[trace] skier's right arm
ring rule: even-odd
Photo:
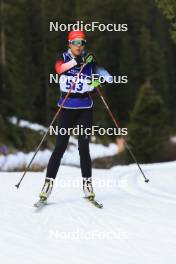
[[[56,59],[55,68],[56,73],[61,74],[65,72],[66,71],[67,71],[72,68],[76,65],[78,64],[76,60],[74,59],[72,59],[68,62],[64,63],[64,61],[61,55],[58,55]]]

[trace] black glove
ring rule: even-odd
[[[82,56],[80,55],[75,58],[75,59],[77,63],[78,66],[81,66],[81,63],[82,65],[84,61],[83,60]]]

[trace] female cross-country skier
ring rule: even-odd
[[[91,78],[93,74],[97,74],[110,82],[108,77],[113,77],[103,68],[98,66],[93,55],[85,51],[86,41],[86,37],[84,32],[78,30],[69,32],[68,37],[68,41],[69,49],[62,54],[57,56],[55,67],[56,72],[60,75],[60,86],[61,96],[58,102],[58,106],[60,107],[65,97],[74,81],[72,80],[80,71],[82,65],[85,64],[83,68],[81,76],[83,76],[74,86],[69,96],[66,100],[60,113],[58,119],[58,129],[63,128],[68,129],[80,124],[84,129],[88,128],[92,129],[93,119],[93,102],[90,94],[100,83],[99,79],[88,83],[86,80]],[[46,201],[52,191],[54,180],[56,177],[61,161],[63,155],[67,147],[69,139],[69,134],[64,135],[59,132],[56,139],[56,145],[48,163],[46,176],[43,188],[39,196],[41,201]],[[92,171],[91,160],[89,150],[89,144],[90,136],[84,133],[78,136],[78,147],[80,158],[80,164],[83,181],[83,191],[86,198],[94,199],[95,195],[92,185]]]

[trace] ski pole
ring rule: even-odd
[[[83,69],[86,65],[87,64],[83,64],[78,74],[77,74],[75,79],[69,90],[66,95],[61,105],[54,116],[41,141],[37,147],[34,154],[32,158],[25,169],[25,170],[22,176],[19,181],[15,186],[18,189],[22,181],[30,167],[35,157],[40,149],[41,146],[45,139],[48,134],[50,127],[51,126],[52,126],[57,117],[61,111],[65,102],[69,96],[72,90],[73,90],[78,78],[79,78],[80,75]]]
[[[103,95],[99,88],[100,87],[96,87],[96,89],[98,93],[106,108],[108,112],[116,127],[117,128],[119,128],[119,126],[114,116],[107,103],[106,100],[105,100]],[[125,145],[131,156],[134,161],[137,165],[141,173],[144,178],[145,182],[148,183],[149,181],[149,179],[147,179],[140,165],[135,156],[133,152],[130,148],[130,147],[125,139],[124,137],[124,139]]]

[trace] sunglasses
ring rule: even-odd
[[[84,46],[86,44],[86,40],[71,40],[73,41],[69,41],[69,44],[76,46],[79,45]]]

